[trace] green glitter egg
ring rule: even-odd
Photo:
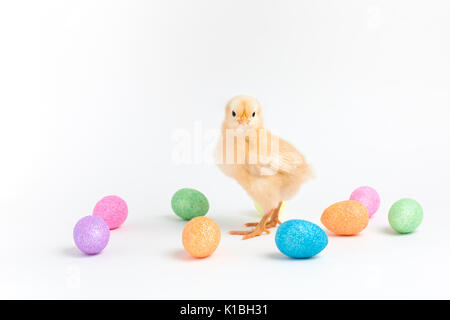
[[[404,234],[413,232],[421,223],[423,218],[423,210],[421,206],[418,202],[413,199],[406,198],[396,201],[392,206],[389,211],[388,219],[390,224],[393,229],[400,233]]]
[[[173,196],[171,202],[172,208],[175,213],[181,218],[185,220],[190,220],[196,217],[206,215],[209,209],[209,202],[204,194],[194,189],[184,188],[177,191]]]

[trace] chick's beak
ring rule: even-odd
[[[248,118],[248,117],[245,111],[244,111],[242,115],[240,116],[239,121],[238,119],[239,124],[247,124],[251,121]]]

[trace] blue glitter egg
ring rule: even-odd
[[[320,227],[313,223],[303,220],[289,220],[280,225],[276,233],[275,240],[278,249],[284,254],[292,258],[309,258],[318,254],[328,245],[328,238],[325,232]]]

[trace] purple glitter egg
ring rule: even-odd
[[[80,250],[86,254],[91,255],[98,254],[105,248],[108,243],[110,235],[110,231],[108,226],[106,222],[101,218],[96,216],[86,216],[78,221],[74,229],[73,233],[74,241],[76,245]]]

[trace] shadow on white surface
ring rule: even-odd
[[[61,256],[62,256],[74,258],[91,258],[97,256],[95,255],[90,255],[82,253],[82,252],[75,247],[75,245],[72,247],[61,248],[59,252]]]
[[[200,261],[204,259],[195,258],[190,255],[185,251],[182,249],[175,249],[171,251],[170,251],[168,255],[171,258],[182,261],[195,261],[197,260]]]
[[[297,261],[302,262],[311,261],[315,260],[320,259],[320,254],[309,258],[299,258],[297,259],[286,256],[279,252],[271,252],[264,255],[264,258],[267,258],[272,260],[285,261]]]

